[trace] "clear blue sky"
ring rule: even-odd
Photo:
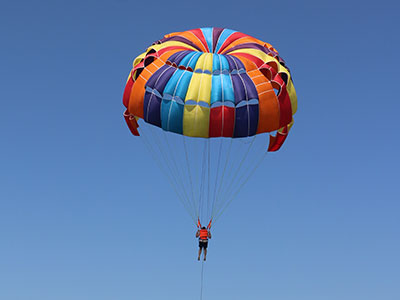
[[[123,120],[122,92],[134,57],[166,33],[208,26],[233,28],[273,44],[291,68],[298,96],[299,106],[293,129],[282,150],[269,156],[222,218],[213,232],[208,261],[205,266],[204,299],[343,300],[394,300],[400,298],[400,229],[399,178],[400,152],[398,115],[400,108],[398,91],[400,7],[396,1],[198,1],[97,1],[2,1],[0,8],[0,101],[0,300],[120,300],[199,299],[200,264],[195,260],[197,248],[192,223],[171,189],[144,149],[130,133]]]

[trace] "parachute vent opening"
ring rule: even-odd
[[[272,80],[272,73],[270,69],[268,68],[260,68],[261,73],[270,81]]]
[[[152,48],[146,53],[146,56],[150,54],[156,53],[156,50]]]
[[[147,56],[144,61],[144,65],[145,67],[151,64],[155,59],[155,57],[153,56]]]
[[[134,76],[131,77],[136,81],[138,77],[139,77],[141,73],[144,69],[142,66],[141,68],[139,68],[135,71]]]
[[[284,72],[280,72],[279,75],[285,83],[287,86],[288,82],[288,75],[285,73]]]
[[[267,62],[267,66],[268,65],[276,72],[274,73],[278,73],[279,69],[278,64],[275,62],[270,61],[272,62]]]

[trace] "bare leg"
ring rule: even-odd
[[[199,248],[198,256],[198,260],[200,260],[200,257],[202,252],[202,248]]]
[[[204,261],[206,261],[207,250],[205,247],[204,252]]]

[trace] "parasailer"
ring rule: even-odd
[[[199,227],[200,221],[217,220],[227,207],[237,196],[240,190],[260,165],[266,153],[279,150],[284,142],[294,122],[293,117],[297,109],[297,98],[290,71],[285,62],[272,45],[237,31],[221,28],[200,28],[192,30],[168,34],[162,39],[154,43],[143,53],[134,60],[132,69],[127,80],[123,98],[123,103],[126,108],[124,115],[127,124],[133,135],[140,136],[150,153],[163,172],[162,182],[167,181],[172,185],[179,199],[199,229],[196,234],[199,239],[199,259],[203,248],[205,261],[208,241],[211,237],[210,228]],[[270,133],[268,149],[265,146],[264,135]]]
[[[211,226],[211,220],[207,227],[201,225],[200,221],[198,219],[198,229],[196,233],[196,238],[198,238],[199,242],[198,260],[200,260],[201,254],[202,254],[202,250],[204,250],[204,254],[203,255],[204,261],[206,261],[207,251],[208,244],[208,240],[211,239],[211,230],[210,232]]]
[[[200,257],[203,249],[204,249],[204,253],[203,258],[204,256],[204,261],[206,261],[207,251],[208,244],[208,240],[211,239],[211,232],[204,226],[196,232],[196,238],[200,239],[199,240],[199,245],[198,260],[200,260]]]

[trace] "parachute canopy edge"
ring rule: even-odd
[[[140,136],[139,131],[136,129],[140,126],[139,125],[137,121],[135,116],[131,114],[128,113],[127,110],[124,113],[124,118],[127,124],[127,125],[131,132],[134,136]]]

